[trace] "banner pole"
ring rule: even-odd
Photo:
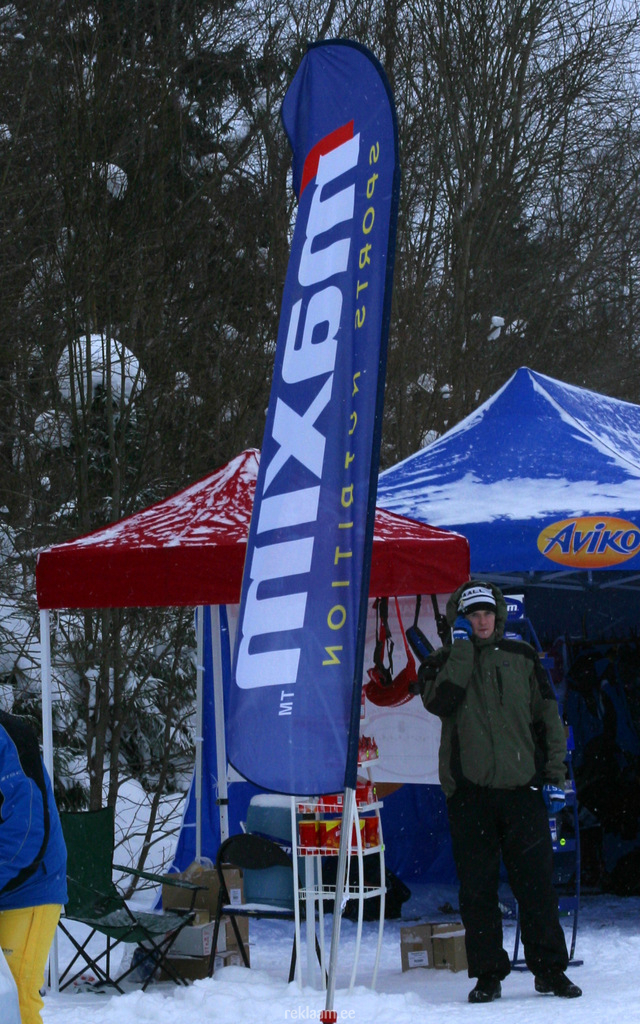
[[[391,203],[389,215],[387,256],[384,279],[384,298],[381,311],[376,396],[371,441],[364,551],[364,559],[361,573],[359,611],[351,700],[351,707],[346,760],[343,820],[336,883],[332,937],[325,1009],[320,1015],[320,1020],[327,1024],[337,1024],[337,1011],[333,1009],[336,969],[345,881],[347,853],[351,839],[351,824],[356,815],[356,794],[363,666],[374,529],[378,474],[381,443],[388,338],[395,257],[395,243],[399,189],[399,172],[395,108],[391,91],[383,69],[379,66],[380,78],[386,91],[392,117],[395,160],[391,184]],[[376,59],[369,55],[374,65]]]
[[[347,787],[344,791],[344,801],[336,880],[332,933],[326,995],[325,1011],[321,1013],[320,1020],[328,1022],[336,1019],[333,1004],[335,993],[335,980],[345,885],[347,861],[347,855],[351,838],[351,828],[354,817],[355,805],[355,788]]]

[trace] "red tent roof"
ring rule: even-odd
[[[172,606],[194,606],[204,604],[233,604],[239,602],[247,539],[259,462],[259,450],[249,449],[203,479],[172,496],[129,517],[80,538],[51,547],[39,553],[36,572],[37,601],[40,609]],[[377,508],[375,522],[370,591],[371,596],[450,592],[469,577],[469,544],[464,537]]]

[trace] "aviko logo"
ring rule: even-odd
[[[629,521],[615,517],[603,515],[576,517],[555,522],[544,528],[538,536],[537,547],[544,556],[554,562],[569,567],[584,569],[613,567],[632,558],[640,552],[640,527]]]
[[[312,188],[305,221],[298,219],[288,273],[292,277],[290,293],[295,300],[282,314],[278,346],[285,345],[282,359],[276,362],[267,430],[263,446],[264,474],[253,554],[245,572],[249,575],[236,664],[236,683],[242,689],[273,686],[292,686],[297,680],[301,649],[293,646],[285,647],[275,637],[302,629],[308,600],[312,559],[319,529],[318,513],[325,472],[325,450],[330,439],[318,428],[319,417],[331,404],[353,230],[356,171],[361,141],[351,122],[325,136],[306,156],[301,192]],[[317,484],[301,487],[290,468],[299,464]],[[287,579],[287,594],[268,592],[283,579]]]

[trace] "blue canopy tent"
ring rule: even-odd
[[[434,442],[380,474],[377,505],[412,518],[457,531],[469,539],[472,577],[492,579],[508,593],[524,595],[526,614],[546,647],[557,638],[573,638],[573,652],[583,637],[610,643],[614,639],[637,638],[640,630],[640,407],[558,381],[522,367],[489,400]],[[437,846],[446,877],[445,842]],[[438,875],[437,861],[429,869]],[[437,809],[439,797],[431,795]]]
[[[380,474],[377,503],[383,508],[462,533],[470,542],[472,576],[485,576],[510,589],[526,588],[527,612],[538,630],[552,635],[586,630],[592,634],[638,625],[638,594],[640,590],[640,407],[558,381],[522,367],[489,400],[439,439]],[[573,592],[570,600],[549,600],[550,590]]]

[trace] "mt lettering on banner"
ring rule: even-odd
[[[396,116],[384,72],[373,56],[361,46],[341,40],[310,46],[285,96],[281,117],[293,151],[293,183],[299,203],[283,297],[273,376],[246,555],[229,705],[229,760],[243,776],[263,788],[298,795],[334,792],[344,787],[355,686],[361,686],[364,633],[375,506],[399,182]]]

